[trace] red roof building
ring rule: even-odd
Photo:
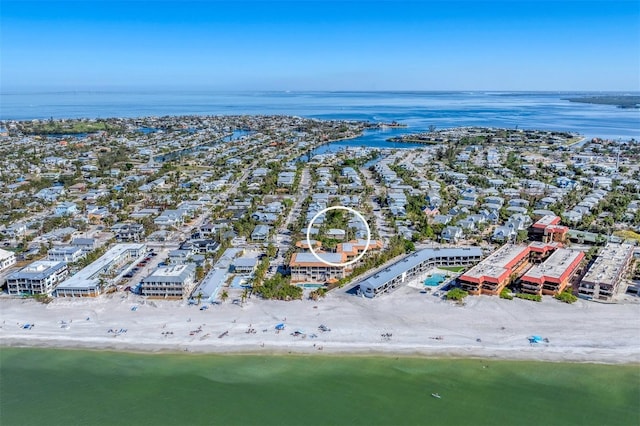
[[[584,252],[562,248],[558,248],[541,264],[535,265],[521,277],[522,291],[527,293],[540,295],[545,294],[556,295],[564,290],[577,271],[581,262],[584,258]]]
[[[569,228],[565,226],[560,225],[561,218],[559,216],[551,215],[545,215],[535,223],[532,226],[532,238],[545,242],[565,242]]]
[[[498,295],[507,285],[520,276],[531,266],[531,259],[540,260],[546,258],[555,250],[563,246],[557,242],[548,244],[537,242],[533,242],[529,246],[521,245],[507,244],[502,247],[458,278],[462,288],[473,295]]]

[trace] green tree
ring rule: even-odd
[[[574,295],[572,294],[571,290],[564,290],[564,291],[554,296],[556,299],[566,303],[571,304],[577,301],[578,298]]]
[[[502,289],[499,295],[499,297],[503,299],[512,300],[513,298],[513,297],[510,293],[510,292],[506,287]]]
[[[468,292],[463,290],[459,288],[455,288],[447,292],[446,296],[445,296],[447,300],[461,301],[466,297],[468,296]]]
[[[205,273],[204,268],[201,266],[197,266],[195,272],[196,277],[196,281],[200,282],[201,281],[204,279]]]
[[[519,243],[521,243],[527,240],[528,236],[528,232],[525,230],[519,230],[516,237],[516,241]]]
[[[269,258],[274,258],[276,255],[277,250],[274,244],[270,243],[269,244],[266,250],[266,253]]]

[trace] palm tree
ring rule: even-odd
[[[225,290],[224,289],[220,297],[223,302],[226,301],[226,300],[229,296],[227,291]]]

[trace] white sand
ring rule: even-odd
[[[571,306],[546,297],[542,303],[519,300],[508,301],[486,296],[468,298],[466,306],[461,307],[406,287],[374,300],[363,299],[335,291],[319,302],[308,301],[280,302],[251,299],[242,307],[228,302],[200,311],[198,307],[179,302],[153,301],[155,307],[139,296],[119,294],[93,299],[58,299],[48,305],[29,300],[0,299],[0,345],[107,349],[133,351],[179,351],[225,353],[387,354],[444,357],[472,357],[582,362],[640,363],[640,304],[608,305],[579,300]],[[533,334],[549,339],[549,343],[531,345],[526,338]],[[307,333],[305,338],[290,336],[297,328]],[[286,322],[286,329],[276,334],[275,324]],[[321,324],[331,327],[331,332],[321,332],[316,328]],[[107,333],[109,329],[128,331],[118,335]],[[36,324],[31,330],[20,328],[25,323]],[[70,322],[68,329],[61,328],[60,321]],[[385,333],[393,334],[388,340],[380,336]],[[256,333],[246,333],[250,324]],[[202,331],[190,336],[200,326]],[[227,330],[227,336],[217,337]],[[166,337],[162,332],[174,332]]]

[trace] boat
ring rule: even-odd
[[[435,398],[441,399],[441,395],[438,393],[432,393],[431,396]]]

